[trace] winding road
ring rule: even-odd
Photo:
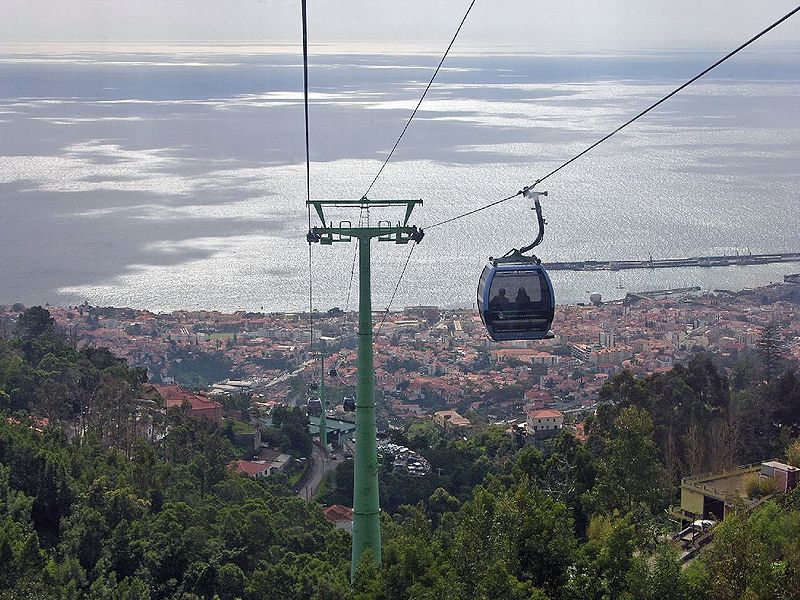
[[[319,445],[314,444],[312,452],[312,463],[311,472],[307,478],[303,486],[298,490],[297,495],[304,500],[311,500],[318,489],[324,474],[335,469],[338,462],[325,456],[322,449]]]

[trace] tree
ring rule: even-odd
[[[775,321],[771,321],[763,327],[761,336],[756,342],[756,347],[760,356],[764,372],[765,379],[769,382],[772,380],[782,362],[785,358],[786,348],[786,344],[779,325]]]
[[[181,470],[181,482],[183,487],[189,489],[193,495],[198,493],[203,496],[210,491],[213,486],[226,478],[228,465],[233,457],[233,449],[216,424],[204,419],[193,418],[182,413],[176,408],[167,410],[167,434],[161,443],[166,461]]]
[[[406,432],[406,437],[410,448],[417,450],[421,450],[434,447],[442,443],[444,438],[441,430],[430,418],[412,423],[408,428]]]
[[[763,504],[748,515],[741,511],[731,511],[714,530],[714,542],[700,557],[698,568],[705,577],[708,589],[705,596],[714,600],[738,600],[743,597],[761,600],[797,600],[800,596],[800,554],[800,513],[792,502],[782,505],[773,500]]]
[[[730,466],[744,462],[754,462],[763,460],[774,455],[777,433],[772,402],[767,398],[770,386],[759,384],[757,388],[736,392],[731,396],[731,405],[727,419],[720,419],[709,427],[709,440],[711,468],[715,469],[723,465]],[[720,440],[712,436],[721,435]]]
[[[634,566],[628,576],[629,588],[633,597],[643,600],[689,600],[703,596],[701,594],[695,595],[687,578],[682,571],[682,564],[676,551],[673,547],[665,544],[658,547],[654,555],[647,560],[637,557],[634,561]]]
[[[751,387],[760,380],[760,370],[757,364],[748,357],[746,357],[735,364],[732,371],[731,378],[731,385],[734,390],[744,390]]]
[[[670,428],[666,441],[664,453],[664,470],[665,482],[668,487],[676,488],[680,482],[683,467],[678,448],[676,435]]]
[[[121,449],[129,456],[134,441],[134,429],[136,422],[136,408],[133,392],[128,381],[121,380],[106,372],[101,375],[98,385],[90,399],[86,419],[88,433],[95,436],[104,447],[115,447]]]
[[[183,600],[285,597],[319,600],[343,600],[349,597],[347,577],[349,553],[348,535],[327,522],[317,504],[300,501],[280,478],[257,480],[240,477],[227,470],[234,453],[217,424],[185,415],[180,409],[167,410],[166,436],[156,445],[133,439],[135,432],[131,398],[142,376],[105,350],[78,351],[60,342],[56,334],[25,340],[0,340],[0,385],[16,397],[24,386],[26,398],[51,399],[73,411],[74,406],[86,410],[87,401],[70,399],[72,391],[56,387],[68,380],[89,398],[89,432],[71,441],[57,422],[42,430],[23,412],[0,415],[0,600],[78,599],[99,600],[133,600],[179,598]],[[296,421],[308,436],[306,417],[290,414],[284,424]]]
[[[709,589],[709,598],[713,600],[738,600],[742,598],[766,599],[777,597],[759,594],[769,586],[772,577],[767,549],[763,542],[749,525],[747,517],[739,512],[728,513],[725,518],[715,529],[714,542],[704,553],[700,560],[706,573]]]
[[[186,385],[204,387],[218,381],[231,377],[233,373],[231,360],[221,351],[213,352],[205,352],[193,347],[189,350],[184,348],[176,349],[170,356],[171,373],[175,380]]]
[[[51,333],[54,331],[55,321],[47,310],[39,306],[34,306],[24,311],[19,317],[17,322],[16,333],[22,340],[28,340],[36,338],[46,333]]]
[[[784,427],[792,431],[794,435],[800,434],[800,378],[794,368],[786,372],[774,381],[771,386],[771,395],[773,400],[774,414],[774,419]]]
[[[307,457],[311,455],[313,444],[311,435],[309,431],[309,422],[306,414],[300,407],[291,407],[277,406],[272,412],[273,425],[282,431],[285,435],[288,441],[288,447],[282,449],[290,452],[295,455]]]
[[[461,512],[461,520],[456,530],[453,546],[454,566],[462,585],[463,598],[476,598],[493,597],[491,590],[498,590],[496,577],[501,573],[503,582],[512,589],[521,585],[531,593],[536,587],[555,593],[566,583],[568,569],[574,558],[575,542],[572,530],[572,522],[565,506],[532,487],[527,480],[504,490],[490,490],[481,486],[476,489],[472,500],[465,505]]]
[[[706,461],[706,456],[705,439],[696,422],[692,421],[686,434],[686,456],[688,472],[689,475],[696,475],[703,472]]]
[[[625,370],[605,384],[603,386],[600,391],[600,400],[624,407],[633,406],[642,408],[648,405],[648,394],[646,386],[642,380],[636,379],[634,375],[629,371]]]
[[[443,517],[447,513],[454,513],[460,508],[460,502],[443,488],[439,486],[428,499],[427,505],[428,507],[428,515],[431,519],[432,524],[437,527]]]
[[[217,572],[218,587],[220,592],[220,600],[234,600],[241,597],[244,591],[246,580],[246,576],[240,567],[233,563],[226,563],[219,568]]]
[[[800,468],[800,438],[794,441],[786,450],[786,456],[788,464]]]
[[[591,502],[599,511],[607,513],[617,509],[627,513],[640,503],[644,503],[653,513],[657,511],[667,502],[663,486],[662,466],[659,460],[658,448],[653,440],[653,424],[650,415],[644,410],[631,407],[624,410],[614,422],[613,427],[606,441],[604,455],[597,459],[597,479],[594,487],[589,494]]]
[[[712,423],[710,431],[710,439],[714,441],[711,445],[710,460],[710,465],[712,470],[717,472],[732,467],[738,462],[739,450],[741,443],[741,426],[736,414],[732,412],[727,418],[722,418],[718,419]]]

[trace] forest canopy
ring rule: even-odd
[[[146,375],[104,349],[72,347],[44,309],[29,309],[20,317],[12,334],[0,339],[0,599],[230,600],[285,599],[581,599],[800,599],[800,495],[798,491],[766,498],[755,510],[733,510],[715,530],[714,541],[686,566],[671,539],[677,525],[666,518],[665,508],[675,503],[682,476],[770,458],[800,461],[800,383],[792,364],[739,364],[725,372],[704,354],[665,373],[638,379],[623,371],[603,387],[601,408],[586,422],[587,442],[565,432],[541,446],[521,445],[501,428],[484,424],[467,436],[454,436],[423,421],[395,433],[395,440],[424,455],[433,468],[421,478],[381,469],[383,563],[379,568],[366,561],[350,585],[350,536],[326,520],[320,503],[299,499],[282,474],[255,480],[235,474],[228,467],[235,455],[228,436],[219,426],[178,409],[163,411],[164,437],[150,442],[137,427],[136,406]],[[318,495],[319,502],[352,505],[352,461],[343,461]],[[277,421],[287,437],[298,434],[304,423],[294,411],[279,411]]]

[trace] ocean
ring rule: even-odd
[[[0,62],[0,303],[115,305],[162,311],[194,309],[290,311],[308,309],[309,280],[301,60],[298,51],[232,49],[29,53],[5,51]],[[796,52],[744,52],[545,182],[543,207],[548,226],[537,256],[547,261],[662,258],[800,250],[800,64]],[[373,200],[423,198],[410,223],[424,227],[517,192],[719,58],[704,52],[619,54],[472,54],[450,57],[392,159],[369,195]],[[360,199],[404,125],[440,57],[431,55],[313,53],[310,72],[311,195],[316,199]],[[520,198],[430,231],[413,254],[392,308],[410,305],[473,306],[478,276],[487,258],[528,243],[536,233],[530,201]],[[763,285],[800,270],[800,264],[552,274],[558,303],[584,302],[596,290],[607,299],[638,291],[691,286],[732,289]],[[356,307],[358,277],[351,283],[355,245],[312,246],[313,300],[316,309]],[[373,308],[386,308],[410,248],[373,242]],[[358,222],[359,212],[337,211],[330,218]],[[369,222],[400,217],[375,210]]]

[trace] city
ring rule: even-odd
[[[387,426],[453,409],[462,414],[472,411],[491,421],[512,421],[535,409],[550,408],[566,412],[593,408],[603,383],[623,368],[639,376],[667,371],[697,352],[708,352],[732,364],[738,356],[754,348],[765,324],[781,321],[791,359],[800,360],[800,321],[797,302],[800,290],[797,276],[787,275],[782,284],[742,292],[627,294],[624,299],[593,305],[558,307],[554,324],[556,338],[547,341],[494,343],[488,339],[476,313],[470,310],[441,310],[435,307],[413,307],[388,315],[375,313],[375,372],[380,422]],[[309,358],[309,314],[222,313],[210,311],[159,314],[126,308],[81,307],[47,307],[75,344],[106,347],[133,366],[146,368],[152,383],[181,385],[213,395],[248,392],[256,406],[298,405],[307,401],[307,384],[317,381],[321,375],[318,362]],[[315,346],[324,350],[329,405],[343,415],[342,399],[354,391],[356,370],[355,316],[334,309],[314,315]],[[183,377],[174,367],[196,355],[217,357],[199,365],[200,373]],[[12,317],[19,311],[0,306],[0,317]],[[221,372],[219,380],[208,379]]]

